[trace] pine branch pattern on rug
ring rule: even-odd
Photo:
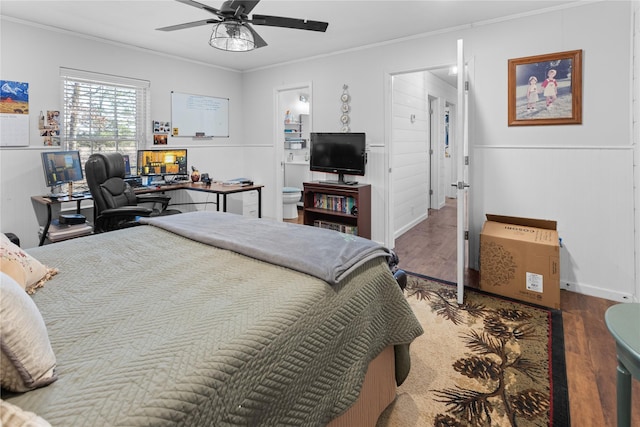
[[[554,400],[551,355],[552,351],[551,310],[532,306],[467,289],[463,306],[456,303],[456,286],[409,274],[405,295],[425,330],[425,334],[412,344],[412,370],[406,383],[398,389],[398,398],[379,420],[378,426],[420,425],[441,426],[554,426],[554,411],[568,412],[568,404],[564,403],[565,408],[553,408],[560,400]],[[402,414],[402,406],[408,402],[419,414]]]

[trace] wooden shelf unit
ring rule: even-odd
[[[315,182],[303,182],[304,190],[303,196],[304,210],[304,224],[312,226],[318,221],[349,227],[357,227],[357,235],[371,240],[371,184],[356,184],[352,185],[328,183],[320,181]],[[351,213],[351,203],[347,203],[345,212],[338,211],[330,208],[316,206],[316,195],[321,196],[333,196],[337,199],[344,198],[352,198],[351,202],[357,207],[357,212]]]

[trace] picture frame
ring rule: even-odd
[[[508,60],[508,126],[582,124],[582,49],[562,52],[518,58]]]

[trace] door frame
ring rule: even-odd
[[[384,245],[390,248],[395,248],[395,234],[394,223],[395,217],[393,209],[394,204],[393,177],[392,178],[393,171],[392,167],[393,163],[394,155],[392,143],[393,137],[393,77],[400,75],[425,72],[429,72],[433,70],[447,69],[454,65],[454,63],[447,63],[449,64],[430,66],[390,72],[386,72],[384,77],[385,90],[384,94],[385,134],[385,160],[386,172],[384,175],[384,183],[386,191],[387,206],[389,207],[384,216]],[[453,99],[447,101],[451,107],[451,113],[454,117],[457,113],[455,109],[457,100]],[[438,206],[432,203],[433,198],[427,191],[428,204],[433,208]],[[432,181],[437,172],[431,167],[429,180]],[[428,98],[427,103],[431,104],[432,95],[427,92]],[[451,184],[449,182],[444,182],[445,187]],[[430,182],[432,189],[436,183]],[[431,162],[431,156],[428,157],[427,162]],[[456,134],[452,140],[456,141]],[[433,129],[429,129],[430,134]],[[451,133],[455,133],[454,128]],[[429,125],[431,128],[431,120]]]
[[[465,268],[467,264],[468,253],[466,241],[468,220],[468,171],[469,165],[468,158],[468,79],[467,75],[468,71],[464,57],[464,42],[460,38],[457,42],[457,66],[458,70],[457,83],[456,127],[456,149],[457,213],[457,220],[456,224],[457,230],[457,302],[462,305],[464,301],[464,288]]]
[[[455,111],[456,126],[454,132],[455,150],[457,158],[455,169],[457,185],[462,188],[457,190],[457,279],[458,285],[457,294],[459,303],[463,302],[464,275],[463,273],[467,265],[468,245],[465,239],[468,229],[468,217],[471,212],[467,205],[469,201],[469,192],[466,186],[469,175],[469,163],[464,160],[469,159],[468,140],[468,128],[469,124],[468,113],[468,105],[469,97],[468,84],[472,66],[464,59],[463,39],[458,39],[456,46],[456,60],[455,65],[458,67],[457,90],[457,99],[449,112]],[[394,206],[394,196],[392,174],[393,151],[392,142],[393,133],[392,129],[393,113],[393,76],[408,73],[432,70],[455,64],[444,65],[391,72],[386,72],[384,80],[385,148],[385,164],[387,168],[384,179],[389,209],[386,210],[384,227],[385,233],[384,244],[390,248],[395,248],[394,212],[391,207]]]

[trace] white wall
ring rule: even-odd
[[[255,181],[265,184],[263,211],[267,217],[276,210],[274,194],[270,194],[281,171],[275,152],[275,88],[301,82],[312,82],[313,131],[340,131],[340,96],[343,84],[350,86],[352,131],[366,131],[370,149],[367,176],[360,180],[372,184],[372,238],[382,242],[389,233],[387,194],[389,183],[387,149],[390,121],[387,115],[391,94],[385,81],[392,74],[438,67],[456,62],[456,39],[465,39],[466,59],[473,59],[474,69],[471,79],[470,139],[471,177],[470,209],[471,265],[477,267],[478,236],[486,212],[556,219],[565,244],[561,281],[572,289],[619,299],[638,298],[634,246],[633,177],[631,47],[632,3],[619,1],[591,3],[503,22],[495,22],[359,50],[354,50],[251,72],[241,75],[195,64],[3,21],[2,28],[0,78],[31,82],[31,111],[59,108],[58,66],[63,66],[151,80],[152,93],[152,118],[163,120],[169,116],[169,90],[176,90],[231,98],[231,139],[189,145],[190,164],[196,156],[200,170],[218,177],[250,174]],[[562,51],[583,49],[583,125],[507,127],[507,59]],[[0,150],[1,230],[17,232],[33,247],[37,228],[28,196],[46,191],[41,170],[38,148]],[[43,54],[43,40],[58,48],[53,55]],[[31,124],[32,145],[37,148],[37,124]],[[522,31],[538,26],[545,31]]]
[[[391,93],[384,78],[397,73],[432,68],[454,63],[456,58],[456,39],[463,38],[465,43],[465,59],[473,61],[473,73],[470,77],[470,238],[470,265],[478,268],[478,237],[487,212],[557,220],[565,244],[561,281],[565,287],[620,300],[638,299],[633,239],[629,238],[634,227],[633,200],[633,158],[631,108],[631,2],[596,2],[565,8],[557,8],[544,13],[417,38],[246,73],[244,79],[245,115],[256,119],[246,134],[249,144],[272,127],[270,115],[260,114],[272,104],[272,87],[298,81],[313,81],[314,131],[339,130],[339,97],[343,84],[348,84],[352,99],[352,130],[366,132],[371,145],[367,176],[362,180],[373,185],[373,240],[383,241],[391,226],[386,219],[389,158],[385,158],[391,120],[385,115],[390,109]],[[583,125],[507,127],[507,63],[509,59],[564,51],[583,49]],[[545,31],[522,31],[538,26]]]
[[[430,179],[429,138],[430,126],[429,103],[424,72],[395,75],[393,81],[392,134],[389,150],[391,156],[392,172],[392,200],[393,218],[395,237],[399,236],[420,221],[428,217]],[[414,120],[410,119],[413,114]]]
[[[470,258],[473,266],[477,266],[478,234],[487,212],[558,220],[559,233],[565,245],[562,254],[561,284],[567,288],[619,300],[638,298],[633,242],[630,237],[633,226],[633,150],[631,134],[630,2],[604,2],[550,13],[534,19],[530,17],[479,28],[470,43],[470,50],[475,59],[475,72],[471,81],[473,104],[470,120],[472,205]],[[507,97],[502,83],[507,79],[506,59],[576,49],[583,49],[583,125],[507,127],[506,120]],[[526,26],[543,21],[547,30],[541,33],[522,31]],[[489,64],[503,64],[490,68]],[[500,45],[500,49],[488,48]]]

